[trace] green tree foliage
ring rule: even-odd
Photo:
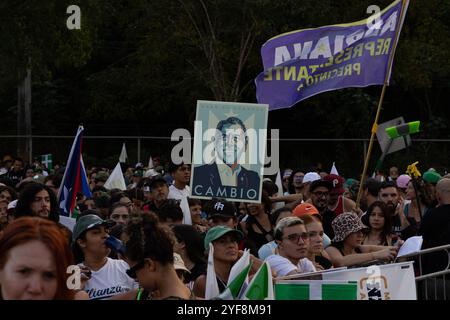
[[[254,79],[262,70],[260,48],[272,36],[295,30],[356,21],[366,18],[368,5],[376,4],[384,9],[392,0],[301,0],[235,0],[128,0],[124,1],[88,0],[70,1],[66,0],[22,1],[4,0],[0,4],[0,109],[8,112],[0,121],[3,132],[13,133],[14,109],[18,81],[29,66],[33,73],[33,132],[45,134],[72,134],[81,121],[90,134],[168,135],[174,128],[183,127],[192,129],[197,99],[256,102]],[[387,91],[380,122],[402,115],[409,121],[416,120],[429,121],[428,132],[448,139],[447,124],[450,114],[446,107],[446,94],[450,81],[450,2],[438,0],[411,1],[397,50],[390,87]],[[381,88],[375,86],[361,89],[352,88],[321,94],[304,101],[290,109],[270,112],[269,126],[281,129],[281,138],[325,138],[368,138]],[[348,169],[362,166],[345,144],[325,153],[318,144],[316,158],[323,157],[331,162],[340,158],[348,162]],[[82,14],[82,30],[67,30],[66,25],[66,7],[71,4],[79,4]],[[303,146],[291,143],[281,156],[286,165],[294,166],[296,160],[306,164],[314,160],[291,154]]]

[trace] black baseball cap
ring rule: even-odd
[[[310,190],[308,191],[312,192],[319,187],[324,187],[328,189],[328,190],[332,190],[333,188],[333,186],[331,182],[330,181],[320,180],[314,180],[310,185]]]
[[[230,217],[237,217],[237,211],[233,203],[223,199],[212,199],[211,201],[206,204],[205,208],[208,218],[211,218],[215,216],[225,217],[229,218]]]

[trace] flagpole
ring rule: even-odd
[[[374,122],[372,126],[371,135],[367,152],[364,164],[363,172],[361,177],[360,184],[356,201],[356,207],[359,208],[359,206],[362,194],[362,190],[367,172],[369,162],[373,145],[374,138],[377,131],[379,117],[385,94],[386,89],[389,79],[394,58],[396,49],[401,27],[403,21],[403,17],[405,5],[408,1],[402,0],[402,5],[395,37],[394,42],[394,46],[391,52],[388,63],[388,67],[385,78],[377,109],[377,110]]]

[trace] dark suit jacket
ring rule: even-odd
[[[211,187],[214,189],[222,186],[218,169],[217,164],[213,163],[194,168],[193,183],[193,188],[196,185],[201,185],[205,188]],[[237,188],[251,188],[259,191],[260,177],[255,171],[251,171],[242,167],[238,175],[238,179]]]

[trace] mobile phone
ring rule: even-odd
[[[113,236],[109,236],[105,241],[105,245],[112,250],[117,253],[120,253],[121,255],[125,255],[126,251],[126,248],[122,241]]]

